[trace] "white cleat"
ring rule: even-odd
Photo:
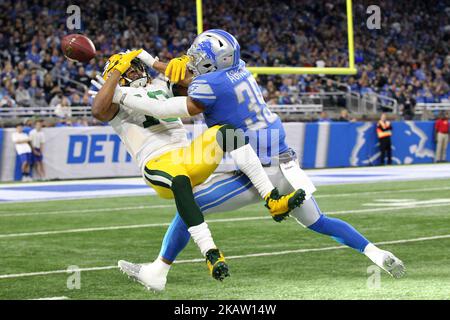
[[[150,263],[145,265],[141,264],[136,264],[123,260],[119,260],[118,265],[119,269],[130,278],[142,284],[146,289],[155,291],[159,292],[164,291],[167,280],[167,278],[158,274],[154,269]]]
[[[385,251],[385,255],[383,259],[383,265],[381,266],[380,267],[390,274],[393,277],[398,279],[399,278],[403,277],[405,274],[405,267],[402,261],[396,257],[391,253],[387,251]]]

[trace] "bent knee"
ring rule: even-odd
[[[173,192],[181,191],[186,189],[186,187],[191,188],[191,181],[189,177],[185,175],[180,175],[173,177],[172,180],[171,188]]]
[[[221,148],[225,152],[229,152],[241,147],[248,143],[248,138],[242,129],[236,128],[231,125],[227,124],[221,126],[218,130],[216,134],[216,138],[217,142]]]
[[[308,228],[317,222],[323,215],[323,214],[312,196],[309,200],[305,201],[303,205],[299,208],[292,211],[291,215],[296,219],[298,223]]]

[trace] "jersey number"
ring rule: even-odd
[[[145,120],[143,123],[143,127],[146,128],[157,125],[161,124],[160,120],[151,116],[145,115],[146,122]],[[161,96],[167,99],[170,97],[161,90],[156,90],[158,91],[151,91],[147,92],[147,94],[151,99],[155,99],[162,100],[157,98],[159,97],[157,96]],[[167,119],[163,119],[163,121],[168,122],[173,122],[179,120],[176,118],[169,118]]]
[[[160,124],[161,123],[160,120],[157,119],[151,116],[145,115],[146,122],[145,120],[143,123],[143,127],[146,128],[156,125]]]
[[[238,99],[238,104],[244,103],[246,99],[245,92],[250,99],[248,106],[249,111],[256,113],[256,120],[254,117],[250,117],[245,120],[246,125],[250,129],[257,129],[266,127],[267,123],[271,123],[276,120],[277,116],[270,111],[267,107],[261,92],[257,84],[255,79],[252,77],[248,77],[247,79],[239,84],[235,88],[235,93]]]

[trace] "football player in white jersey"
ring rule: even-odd
[[[115,90],[118,85],[125,90],[128,95],[136,97],[147,97],[151,99],[165,100],[171,98],[173,94],[166,82],[155,79],[150,80],[141,61],[136,58],[142,50],[131,51],[131,52],[116,54],[109,58],[102,77],[92,82],[100,91],[92,93],[95,97],[92,107],[93,116],[102,121],[108,121],[120,137],[129,152],[139,165],[145,180],[162,198],[174,198],[180,216],[188,227],[189,233],[205,257],[210,274],[217,280],[222,280],[229,275],[228,268],[223,255],[217,248],[199,207],[195,201],[192,188],[204,182],[215,170],[226,152],[239,152],[247,144],[235,134],[230,144],[226,142],[230,130],[235,130],[226,125],[218,125],[211,127],[191,143],[187,140],[187,133],[179,118],[167,118],[157,119],[127,107],[115,98]],[[279,196],[263,169],[260,162],[258,166],[252,163],[253,172],[262,172],[262,176],[253,176],[255,184],[264,184],[270,191],[265,203],[274,217],[287,215],[291,210],[301,205],[306,194],[300,189],[285,196]],[[140,274],[141,265],[130,265],[132,273]],[[136,278],[145,284],[145,279]]]

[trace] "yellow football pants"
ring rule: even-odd
[[[148,185],[155,189],[159,196],[166,199],[170,199],[174,197],[171,188],[173,178],[182,175],[189,177],[192,186],[198,185],[204,182],[215,170],[221,161],[224,153],[216,138],[217,132],[222,126],[217,125],[208,129],[201,135],[192,141],[190,145],[186,147],[173,150],[154,158],[147,162],[144,171],[145,179]]]

